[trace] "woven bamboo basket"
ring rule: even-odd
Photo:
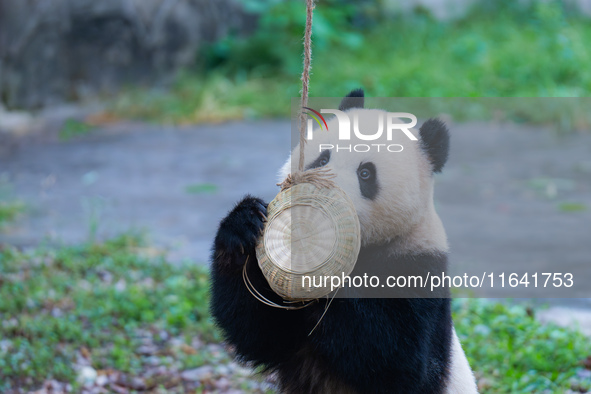
[[[311,183],[299,183],[281,192],[269,203],[267,221],[262,238],[256,248],[258,264],[272,289],[283,298],[289,300],[308,300],[326,296],[331,292],[330,283],[317,287],[320,283],[319,279],[327,275],[349,275],[353,269],[360,249],[360,225],[353,203],[343,190],[333,185],[329,187],[320,187]],[[310,286],[309,280],[303,281],[303,276],[316,277],[316,283]]]

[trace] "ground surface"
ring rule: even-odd
[[[290,147],[290,124],[286,121],[262,121],[185,127],[167,127],[134,123],[120,123],[96,128],[86,135],[65,141],[50,136],[7,144],[0,151],[0,171],[11,186],[16,197],[25,201],[30,210],[17,223],[0,232],[0,241],[25,246],[37,245],[41,240],[77,242],[94,235],[103,238],[134,228],[147,230],[154,244],[168,248],[171,261],[189,259],[206,265],[212,239],[219,221],[238,199],[248,192],[270,201],[277,192],[276,172],[287,157]],[[591,134],[558,135],[549,128],[510,124],[452,124],[452,149],[448,164],[437,180],[435,201],[448,234],[453,265],[460,271],[476,264],[506,271],[517,266],[531,265],[538,271],[577,272],[576,281],[591,282],[591,227]],[[570,302],[588,304],[584,299]]]
[[[274,386],[251,374],[251,370],[232,362],[206,315],[207,285],[194,288],[195,272],[205,280],[204,270],[192,264],[208,263],[209,248],[219,220],[247,192],[269,200],[276,194],[276,169],[283,163],[290,148],[289,124],[286,120],[183,127],[167,127],[134,123],[117,123],[89,130],[73,127],[70,131],[81,136],[64,140],[63,128],[50,124],[41,134],[15,138],[0,133],[0,195],[10,185],[13,197],[25,201],[28,210],[14,222],[0,229],[0,242],[33,248],[41,242],[76,244],[91,237],[102,240],[133,228],[147,231],[151,239],[145,248],[111,249],[95,244],[88,246],[95,252],[61,249],[60,255],[46,258],[13,257],[12,267],[4,260],[5,277],[26,290],[2,297],[8,316],[21,316],[22,304],[31,310],[31,319],[11,318],[1,329],[8,333],[0,343],[0,355],[11,362],[24,356],[37,361],[3,387],[42,387],[41,393],[59,392],[74,381],[87,392],[117,389],[120,393],[162,385],[176,393],[197,387],[228,392],[265,392]],[[452,151],[445,172],[437,178],[435,203],[448,232],[452,263],[457,273],[472,268],[510,272],[519,267],[532,267],[533,271],[576,272],[577,283],[591,282],[591,134],[557,135],[549,129],[507,124],[449,124],[452,131]],[[535,311],[535,320],[528,309],[495,304],[488,306],[456,300],[454,319],[482,392],[535,391],[532,386],[562,392],[566,386],[580,393],[589,389],[590,372],[581,367],[587,338],[542,322],[553,322],[591,335],[591,304],[588,298],[548,300],[563,305]],[[91,345],[79,347],[84,341],[77,337],[68,341],[68,357],[53,363],[54,354],[42,351],[73,332],[92,332]],[[146,263],[137,253],[154,254],[153,245],[166,249],[174,265]],[[90,329],[67,331],[63,312],[82,325],[85,315],[95,313]],[[19,338],[37,327],[52,327],[30,344]],[[102,318],[109,320],[110,331],[101,331]],[[121,324],[111,324],[112,314],[122,317]],[[187,318],[196,305],[198,320]],[[1,372],[14,377],[10,368]]]

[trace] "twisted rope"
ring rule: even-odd
[[[311,66],[311,58],[312,54],[311,41],[312,30],[313,12],[315,5],[314,0],[307,0],[306,8],[307,10],[306,21],[306,25],[304,37],[304,52],[303,71],[301,79],[302,83],[300,114],[300,147],[299,164],[298,168],[301,173],[304,169],[304,149],[305,141],[306,115],[303,111],[303,107],[307,106],[309,90],[309,77]]]
[[[281,187],[281,191],[284,191],[300,183],[309,183],[314,185],[319,188],[332,188],[336,187],[335,183],[331,180],[336,176],[329,170],[324,168],[318,168],[314,169],[311,169],[304,172],[299,171],[292,174],[288,174],[287,178],[282,182],[276,185]]]

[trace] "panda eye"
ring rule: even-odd
[[[372,174],[370,170],[366,168],[362,169],[358,172],[358,175],[361,179],[366,180],[370,178]]]
[[[323,150],[320,154],[316,159],[316,160],[306,167],[306,169],[312,169],[322,167],[328,164],[330,160],[331,152],[330,150]]]
[[[379,191],[378,174],[376,166],[371,162],[361,162],[357,170],[358,180],[361,193],[363,197],[374,201]]]

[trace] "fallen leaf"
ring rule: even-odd
[[[117,122],[122,120],[114,114],[109,112],[100,112],[89,115],[85,118],[85,122],[90,125],[96,126],[109,124]]]
[[[91,356],[91,352],[85,347],[83,347],[85,346],[81,347],[80,352],[83,357],[88,360],[90,360]]]
[[[196,349],[186,344],[182,344],[181,346],[181,350],[186,354],[188,355],[192,355],[197,353]]]

